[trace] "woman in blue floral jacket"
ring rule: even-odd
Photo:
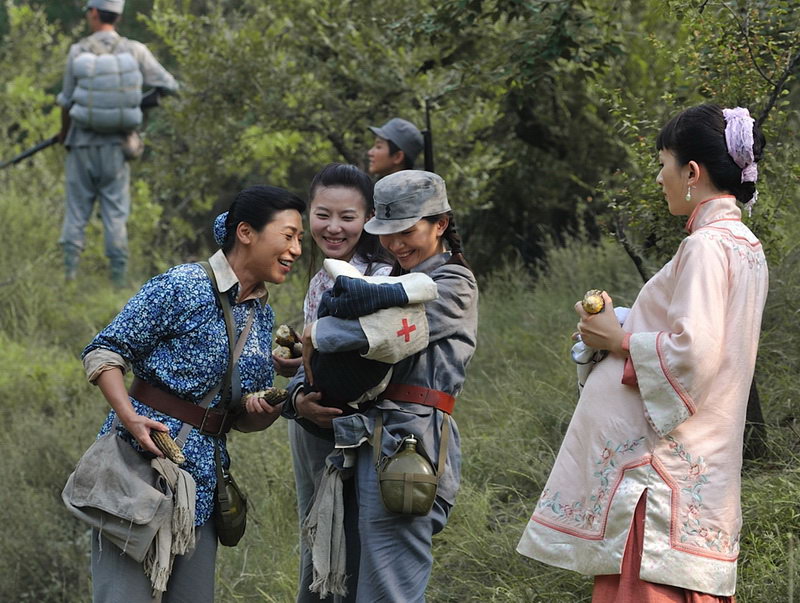
[[[138,450],[163,456],[150,437],[151,430],[166,431],[175,439],[184,421],[156,409],[156,399],[165,393],[191,405],[198,404],[223,381],[230,355],[225,321],[214,286],[202,265],[183,263],[149,280],[107,327],[102,330],[84,350],[83,359],[89,381],[98,385],[112,409],[99,433],[107,433],[116,419],[120,435]],[[282,283],[301,253],[303,201],[279,187],[254,186],[239,192],[229,210],[215,222],[215,237],[222,248],[209,259],[218,290],[230,300],[237,338],[245,330],[248,317],[251,322],[237,366],[243,393],[271,387],[274,374],[271,352],[273,312],[268,303],[265,282]],[[182,466],[196,482],[195,524],[197,528],[197,546],[191,555],[177,556],[163,601],[213,601],[214,569],[217,541],[212,518],[216,478],[214,450],[218,443],[224,466],[229,464],[224,437],[205,435],[195,428],[188,433],[183,450],[187,460]],[[151,586],[140,565],[95,532],[93,539],[92,570],[95,601],[151,601]],[[264,412],[242,415],[234,426],[243,432],[267,428],[280,415],[280,407],[272,407],[262,401]],[[134,384],[149,395],[129,395],[122,377],[128,369],[134,372]],[[219,404],[222,397],[218,392],[209,405],[212,409]]]

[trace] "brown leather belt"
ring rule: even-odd
[[[236,418],[235,414],[212,408],[205,409],[199,405],[189,402],[150,384],[135,375],[128,395],[156,410],[198,428],[203,434],[217,436],[227,433],[231,428]]]
[[[382,392],[381,396],[394,401],[414,403],[436,408],[448,414],[452,414],[456,401],[455,397],[444,392],[423,387],[411,385],[399,384],[391,384]]]

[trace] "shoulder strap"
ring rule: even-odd
[[[248,314],[247,321],[244,328],[237,341],[232,360],[234,364],[238,363],[240,357],[252,326],[254,315],[253,308]],[[208,393],[198,405],[203,408],[208,408],[214,398],[223,386],[224,378],[213,388]],[[189,423],[184,423],[175,440],[178,446],[182,448],[193,426]]]
[[[229,298],[225,292],[219,291],[213,270],[208,262],[199,262],[211,280],[212,286],[222,309],[228,334],[229,352],[229,358],[234,359],[234,343],[236,339],[235,327]],[[222,406],[227,410],[232,410],[241,405],[241,383],[238,370],[238,362],[232,361],[228,365],[225,376]],[[255,309],[251,308],[249,320],[250,320]]]
[[[233,358],[235,335],[235,329],[229,297],[223,292],[219,291],[215,275],[210,265],[207,261],[198,262],[203,268],[207,274],[211,282],[213,290],[219,302],[222,309],[227,331],[229,348],[229,359]],[[231,385],[234,363],[229,361],[223,381],[223,407],[229,406],[232,398]]]

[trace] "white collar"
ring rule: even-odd
[[[226,292],[235,286],[239,284],[239,279],[230,265],[223,251],[220,249],[213,255],[208,260],[217,282],[217,287],[220,292]],[[246,299],[236,301],[241,302],[251,299],[261,299],[265,303],[268,298],[268,292],[266,286],[263,284],[255,288],[254,292]]]

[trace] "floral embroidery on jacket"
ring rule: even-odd
[[[686,485],[680,490],[689,495],[690,499],[681,511],[682,520],[680,535],[681,543],[695,546],[727,554],[735,554],[738,549],[739,536],[732,538],[729,534],[720,529],[703,526],[700,517],[704,507],[701,489],[710,482],[706,474],[707,466],[702,456],[692,457],[685,447],[671,436],[667,436],[672,454],[678,457],[686,463],[687,468],[685,473],[676,478],[682,483]]]
[[[742,261],[742,265],[746,265],[750,268],[760,270],[766,268],[766,258],[760,244],[754,246],[746,242],[746,237],[749,230],[738,221],[724,228],[709,226],[698,229],[694,236],[698,236],[708,240],[719,242],[738,256]]]
[[[600,454],[600,458],[595,461],[597,468],[593,475],[599,479],[599,485],[592,491],[587,505],[585,498],[568,504],[560,502],[558,491],[551,495],[549,489],[545,488],[537,505],[537,511],[548,509],[560,519],[581,528],[595,530],[598,526],[598,522],[605,512],[607,504],[610,498],[612,481],[610,478],[620,462],[620,457],[636,450],[645,439],[645,436],[623,442],[615,446],[608,440]]]

